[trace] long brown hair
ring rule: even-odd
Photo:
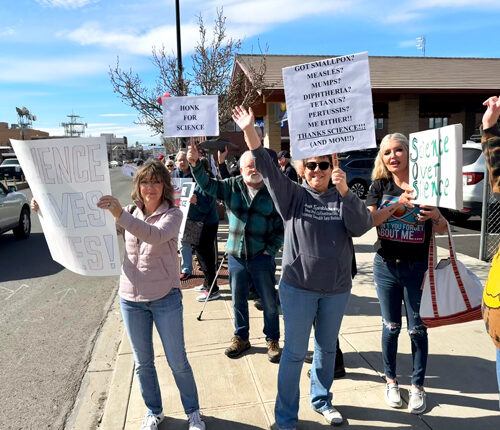
[[[170,207],[175,207],[174,194],[174,189],[171,183],[170,174],[168,170],[164,164],[157,160],[153,160],[144,164],[135,174],[133,180],[133,187],[131,196],[134,201],[139,201],[144,202],[140,192],[140,182],[146,178],[156,179],[163,184],[163,190],[162,201],[167,201]]]

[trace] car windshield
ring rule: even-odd
[[[476,162],[479,157],[481,153],[481,150],[473,148],[464,148],[463,151],[463,164],[464,166],[472,164]]]
[[[2,165],[15,165],[19,164],[18,160],[16,159],[5,159],[2,163]]]

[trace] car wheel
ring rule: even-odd
[[[360,198],[364,198],[366,196],[367,190],[367,185],[363,181],[357,180],[353,180],[349,185],[350,190],[356,195]]]
[[[24,239],[29,237],[31,230],[31,226],[30,213],[27,208],[23,208],[20,215],[19,222],[18,226],[13,229],[14,236],[17,238]]]

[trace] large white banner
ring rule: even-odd
[[[409,134],[410,150],[410,162],[409,166],[410,174],[410,185],[414,190],[415,199],[413,203],[462,210],[463,204],[462,161],[463,157],[462,140],[462,124],[458,124],[445,127]]]
[[[375,131],[368,58],[368,53],[362,53],[327,59],[289,67],[283,69],[283,75],[292,155],[294,159],[299,159],[335,153],[376,147]]]
[[[205,95],[203,96],[162,97],[164,128],[164,136],[169,137],[186,137],[209,136],[219,136],[218,109],[218,95]]]
[[[96,205],[101,196],[111,194],[110,182],[105,138],[81,138],[11,141],[14,150],[26,177],[34,197],[40,208],[39,217],[52,258],[68,269],[80,275],[105,276],[120,274],[121,265],[114,217],[107,211],[100,209]]]

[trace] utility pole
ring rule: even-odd
[[[422,51],[423,56],[425,57],[425,50],[426,40],[425,36],[421,36],[416,38],[416,45],[417,49]]]
[[[179,0],[175,0],[176,14],[176,25],[177,47],[177,54],[178,74],[179,86],[183,95],[186,95],[184,86],[183,77],[182,55],[181,48],[181,42],[180,19],[180,15]]]

